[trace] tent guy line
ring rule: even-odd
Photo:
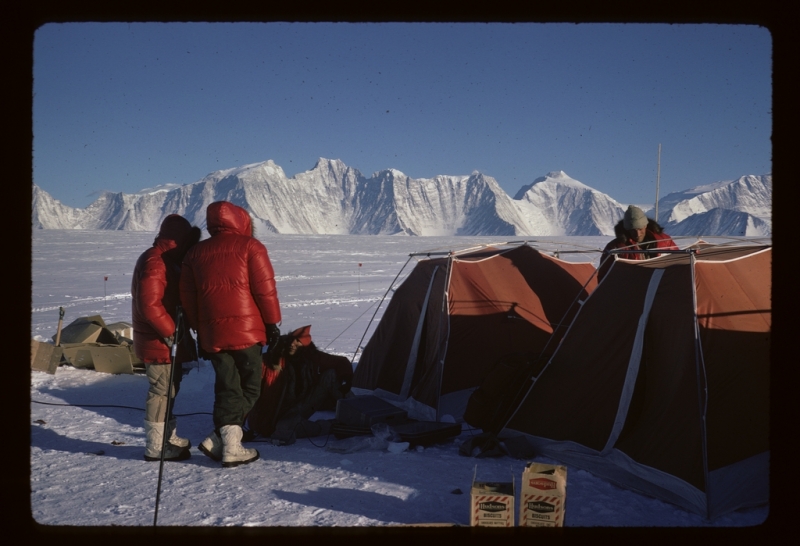
[[[71,403],[73,404],[47,402],[35,400],[31,400],[31,403],[41,404],[42,405],[57,406],[74,407],[85,408],[89,407],[98,408],[107,408],[130,409],[140,411],[146,411],[143,407],[117,405],[103,404],[93,404]],[[211,412],[192,412],[190,413],[174,413],[175,416],[213,415]]]

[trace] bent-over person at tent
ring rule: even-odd
[[[663,229],[654,219],[648,218],[642,210],[631,204],[626,211],[623,218],[614,227],[616,237],[606,245],[602,254],[598,271],[598,281],[602,280],[611,267],[615,258],[610,252],[612,250],[623,249],[630,252],[619,253],[620,258],[632,260],[643,260],[658,256],[658,254],[644,253],[640,251],[654,249],[679,250],[670,236],[664,233]]]
[[[185,257],[181,277],[180,290],[188,324],[197,331],[202,356],[211,361],[215,371],[213,419],[214,429],[198,448],[204,453],[228,468],[258,460],[258,450],[242,447],[242,427],[245,417],[259,397],[261,376],[261,353],[264,345],[277,343],[281,316],[274,272],[265,246],[254,237],[252,221],[247,211],[229,202],[219,200],[207,207],[207,228],[211,237],[195,245]]]
[[[173,373],[172,386],[168,386],[171,369],[171,348],[173,343],[177,343],[175,365],[179,371],[182,363],[197,359],[195,344],[186,327],[176,334],[176,310],[179,304],[179,284],[181,263],[186,252],[199,241],[201,234],[200,229],[178,214],[171,214],[164,219],[153,245],[138,258],[134,269],[131,286],[132,304],[133,342],[135,354],[145,363],[147,377],[150,384],[145,405],[145,432],[146,444],[144,458],[148,461],[160,461],[165,427],[167,427],[167,444],[164,448],[164,460],[184,460],[190,457],[189,449],[191,445],[188,439],[179,437],[176,432],[176,418],[171,412],[167,420],[168,396],[174,399],[179,390],[182,373]]]
[[[310,417],[318,410],[335,410],[337,401],[344,397],[353,396],[350,390],[353,376],[352,364],[346,357],[328,354],[316,348],[311,338],[309,324],[279,338],[278,345],[264,356],[262,391],[260,398],[248,416],[247,423],[252,432],[271,438],[273,445],[292,445],[298,438],[313,437],[327,434],[330,430],[330,422],[325,420],[309,421]]]

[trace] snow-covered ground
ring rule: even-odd
[[[479,479],[518,482],[527,461],[506,457],[477,459],[458,455],[458,445],[476,431],[465,429],[456,441],[405,451],[369,448],[343,453],[344,442],[333,437],[298,440],[294,445],[281,447],[255,442],[262,458],[251,464],[225,470],[195,448],[211,429],[214,373],[209,363],[202,361],[185,376],[175,405],[179,433],[193,441],[192,456],[188,461],[164,464],[157,526],[240,527],[371,527],[436,523],[469,526],[470,485],[476,465]],[[61,366],[55,375],[30,371],[30,509],[34,522],[44,526],[153,526],[160,464],[143,461],[143,420],[147,381],[143,375],[113,375]],[[277,275],[284,332],[308,324],[317,347],[352,358],[366,331],[363,345],[382,314],[384,303],[367,332],[367,326],[378,304],[412,252],[498,241],[490,238],[420,238],[368,236],[283,236],[264,236]],[[46,342],[56,333],[59,306],[66,310],[64,325],[81,316],[100,314],[107,323],[130,320],[130,277],[136,258],[153,242],[153,232],[36,230],[32,242],[31,338]],[[769,506],[739,511],[711,521],[656,499],[620,488],[577,468],[568,468],[565,527],[754,527],[768,520]],[[538,238],[542,241],[566,241],[599,250],[607,237],[564,238]],[[563,256],[577,261],[600,257],[596,254]],[[400,278],[412,270],[413,257]],[[332,412],[316,416],[333,418]]]

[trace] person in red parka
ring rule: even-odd
[[[180,387],[181,373],[174,373],[172,387],[168,389],[170,366],[171,346],[174,342],[176,309],[179,304],[179,284],[181,263],[186,251],[200,239],[201,231],[180,215],[172,214],[164,219],[153,245],[140,256],[135,265],[131,286],[132,304],[133,342],[135,354],[145,363],[147,376],[150,384],[145,407],[145,427],[146,437],[145,460],[151,461],[160,460],[165,425],[167,429],[168,442],[165,451],[165,460],[183,460],[189,457],[190,441],[177,436],[175,416],[171,414],[167,420],[168,395],[174,399]],[[177,342],[176,365],[197,359],[194,341],[186,332]]]
[[[352,395],[351,390],[353,370],[350,360],[343,356],[329,354],[319,350],[312,341],[309,325],[296,329],[287,335],[281,336],[276,346],[265,355],[263,369],[262,393],[246,420],[252,433],[268,436],[274,445],[290,445],[300,438],[324,435],[330,431],[330,422],[322,420],[312,421],[308,420],[316,411],[336,409],[337,400]]]
[[[616,254],[621,258],[631,260],[642,260],[652,258],[660,255],[653,253],[643,253],[642,250],[658,249],[673,250],[679,250],[671,238],[655,220],[648,218],[642,210],[631,204],[626,211],[622,220],[617,223],[614,228],[616,237],[606,245],[602,254],[598,271],[598,281],[601,281],[610,269],[615,258],[610,254],[610,250],[625,249],[626,252]]]
[[[222,460],[223,466],[229,467],[256,461],[259,455],[257,450],[241,446],[243,420],[257,400],[260,392],[262,347],[266,344],[274,345],[280,335],[278,327],[281,315],[273,268],[265,246],[253,236],[252,219],[247,211],[229,202],[219,200],[207,207],[207,228],[211,237],[194,246],[185,257],[181,274],[180,291],[188,325],[196,331],[202,355],[211,361],[215,371],[214,431],[200,444],[200,450],[214,460]]]

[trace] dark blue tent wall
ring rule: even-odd
[[[582,307],[561,344],[502,431],[501,436],[527,444],[535,452],[590,471],[618,484],[665,500],[710,517],[768,501],[769,347],[770,339],[771,249],[757,248],[701,252],[695,259],[691,255],[659,258],[645,262],[619,261]]]

